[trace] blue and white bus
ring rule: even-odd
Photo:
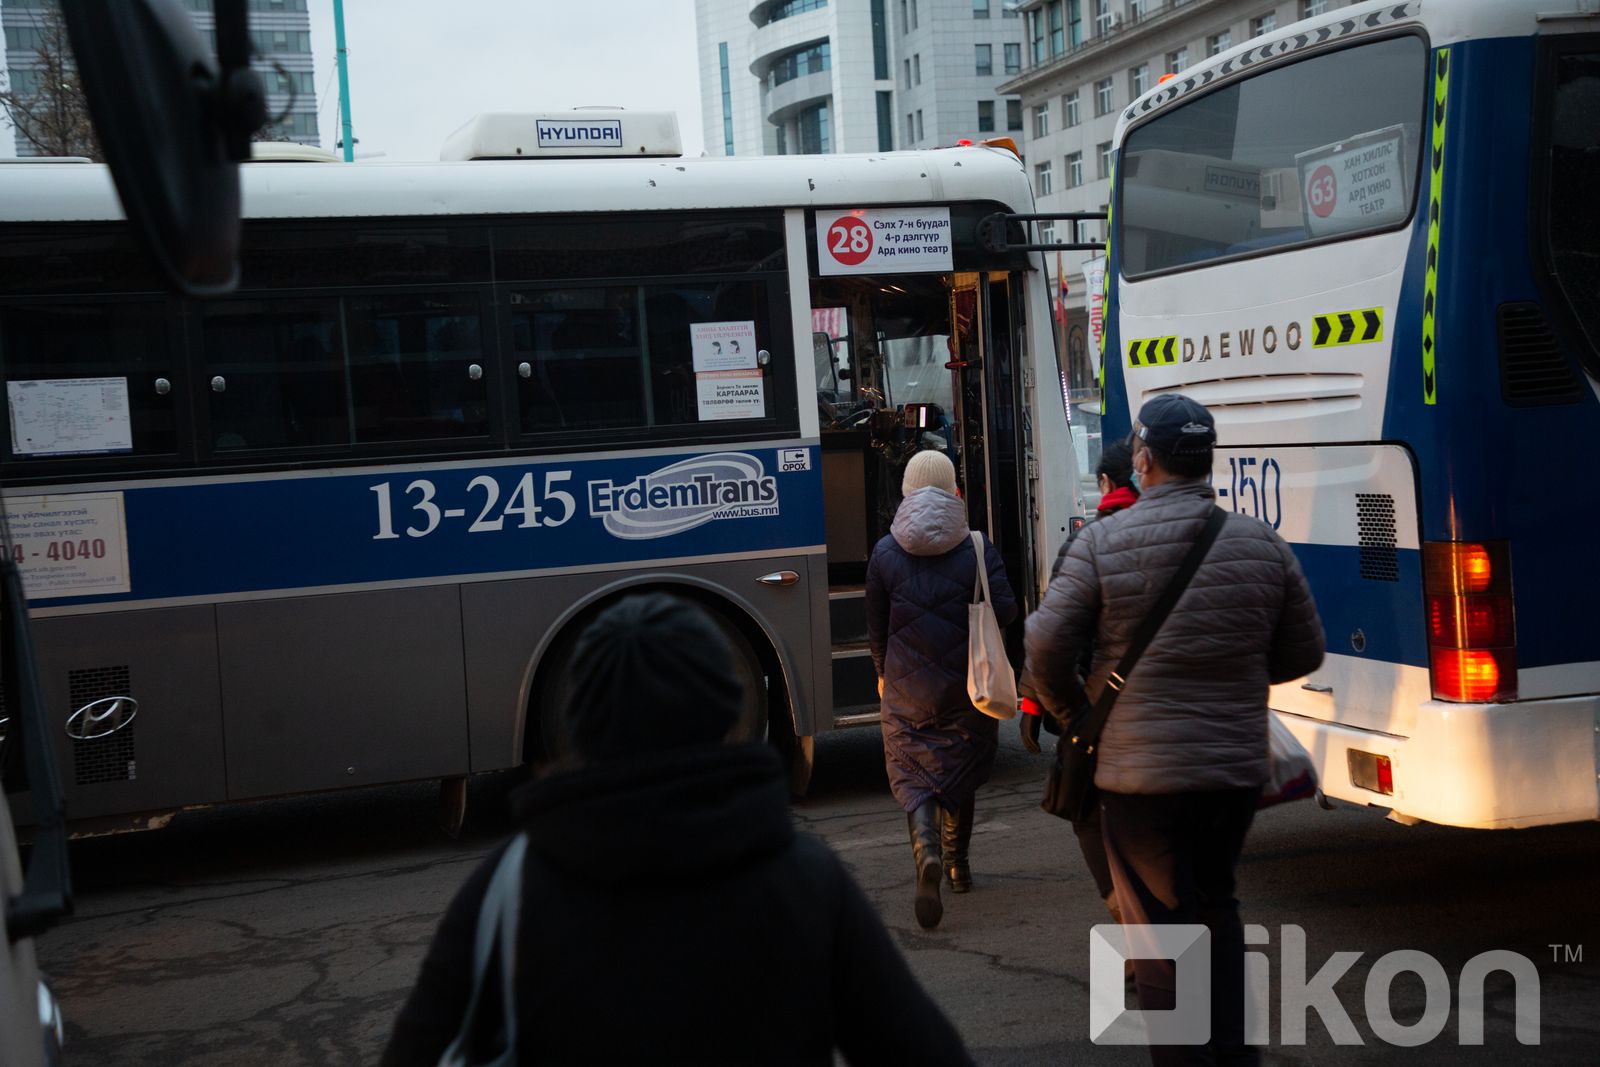
[[[1329,657],[1311,677],[1273,689],[1272,706],[1315,757],[1327,796],[1391,809],[1395,818],[1470,827],[1515,827],[1597,818],[1600,807],[1600,571],[1593,548],[1600,507],[1589,462],[1600,411],[1600,19],[1587,0],[1393,0],[1355,5],[1256,38],[1170,79],[1126,108],[1116,131],[1106,343],[1106,434],[1126,433],[1131,414],[1149,396],[1180,389],[1211,407],[1220,428],[1213,479],[1220,505],[1260,517],[1292,543],[1311,581],[1326,628]]]
[[[105,169],[84,163],[0,164],[0,350],[8,417],[0,464],[13,549],[25,572],[46,696],[70,742],[62,766],[72,818],[148,826],[187,806],[407,780],[443,779],[459,805],[465,777],[551,757],[564,658],[587,617],[628,591],[666,587],[705,602],[722,622],[754,678],[744,729],[785,747],[803,789],[816,733],[877,718],[861,600],[865,563],[896,505],[902,465],[916,449],[943,448],[955,459],[974,524],[993,536],[1023,597],[1031,602],[1070,517],[1080,511],[1040,258],[979,239],[986,219],[1032,211],[1030,188],[1015,150],[986,144],[915,153],[732,160],[679,159],[670,115],[590,112],[483,118],[467,126],[430,165],[264,162],[243,167],[242,286],[230,298],[199,303],[167,296],[132,240]]]

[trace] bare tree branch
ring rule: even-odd
[[[60,12],[53,4],[34,14],[32,30],[36,36],[33,67],[20,70],[13,61],[7,87],[0,91],[0,107],[9,125],[42,156],[81,156],[100,161],[102,154],[93,130],[84,93],[73,64],[69,38]],[[25,69],[29,84],[20,89],[15,84]]]

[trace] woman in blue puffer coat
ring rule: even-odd
[[[900,503],[889,534],[878,542],[869,564],[865,588],[869,641],[882,699],[880,713],[888,777],[893,795],[907,814],[917,874],[915,912],[919,924],[930,929],[940,921],[941,843],[944,870],[957,894],[971,888],[968,848],[973,825],[975,791],[989,778],[997,747],[997,722],[973,708],[967,693],[968,608],[977,578],[977,562],[964,504],[958,495],[953,464],[942,452],[926,451],[914,455],[905,470]],[[984,559],[994,611],[1002,627],[1016,618],[1017,606],[996,547],[983,537]]]

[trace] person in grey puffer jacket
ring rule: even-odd
[[[1212,931],[1211,1046],[1151,1046],[1154,1063],[1257,1063],[1258,1051],[1243,1042],[1243,933],[1234,892],[1234,867],[1268,776],[1268,686],[1305,675],[1322,663],[1325,636],[1306,580],[1289,546],[1269,526],[1249,516],[1232,514],[1188,586],[1130,674],[1100,738],[1096,776],[1107,855],[1125,924],[1203,923]],[[1143,493],[1138,506],[1084,527],[1027,626],[1025,678],[1046,707],[1069,708],[1068,687],[1082,647],[1094,643],[1088,692],[1096,697],[1126,650],[1140,623],[1170,581],[1216,504],[1207,479],[1216,438],[1213,418],[1202,405],[1180,394],[1162,394],[1141,407],[1130,442]],[[1159,1011],[1175,1007],[1175,963],[1170,959],[1138,959],[1135,972],[1141,1009]]]
[[[1017,608],[997,548],[984,537],[981,561],[973,546],[965,505],[957,494],[954,466],[942,452],[928,450],[915,454],[904,471],[903,494],[889,534],[878,542],[869,563],[865,593],[869,643],[882,697],[880,711],[887,772],[892,792],[907,815],[917,873],[914,908],[919,924],[928,929],[941,921],[941,858],[953,892],[966,892],[971,882],[968,852],[974,817],[976,789],[989,779],[998,743],[998,723],[974,708],[967,693],[968,611],[980,564],[986,568],[993,609],[1002,628],[1016,618]]]

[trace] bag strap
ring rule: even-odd
[[[970,534],[975,554],[975,565],[976,573],[972,603],[987,603],[991,602],[990,589],[987,579],[986,556],[981,533],[976,530],[971,530]],[[981,601],[979,595],[981,590]]]
[[[518,834],[510,841],[487,887],[480,907],[474,942],[474,971],[471,995],[456,1036],[439,1059],[441,1067],[466,1064],[477,1034],[493,1031],[492,1018],[484,1018],[490,1010],[484,998],[495,947],[499,948],[502,1024],[507,1048],[516,1048],[516,1009],[513,985],[522,883],[522,870],[528,842],[526,834]]]
[[[1097,742],[1112,709],[1134,666],[1181,597],[1226,521],[1227,513],[1213,505],[1207,521],[1160,598],[1141,623],[1122,658],[1109,676],[1097,699],[1091,702],[1074,672],[1071,683],[1078,691],[1082,706],[1087,706],[1089,711],[1078,728],[1072,731],[1071,740],[1092,749]]]

